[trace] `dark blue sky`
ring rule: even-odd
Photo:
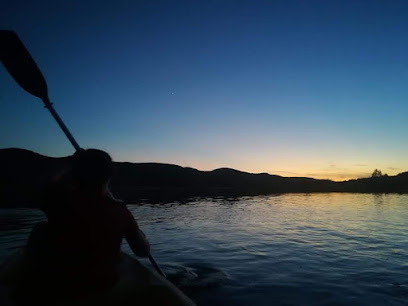
[[[339,179],[368,175],[375,168],[394,174],[408,169],[408,88],[408,1],[223,1],[13,1],[0,11],[0,29],[15,29],[39,65],[47,80],[51,100],[82,147],[97,147],[109,151],[116,160],[168,162],[203,169],[211,169],[224,166],[252,172],[269,172],[288,176],[301,175]],[[4,71],[0,68],[0,147],[22,147],[53,156],[72,154],[73,150],[39,100],[22,91]]]

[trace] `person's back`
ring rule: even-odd
[[[31,285],[40,279],[33,291],[38,291],[38,296],[51,294],[56,297],[63,296],[67,299],[74,299],[98,291],[105,290],[113,286],[118,280],[116,269],[122,238],[126,238],[133,251],[138,255],[145,256],[149,255],[149,245],[133,217],[125,205],[113,198],[107,188],[112,172],[112,161],[107,153],[97,150],[85,150],[75,156],[72,173],[75,184],[69,188],[51,188],[47,193],[48,198],[44,200],[42,207],[48,218],[48,223],[41,225],[41,229],[34,230],[28,244],[29,258],[31,255]],[[42,276],[38,277],[39,272]]]
[[[115,268],[122,240],[136,230],[137,226],[129,212],[124,205],[115,201],[108,197],[104,197],[88,199],[75,192],[69,196],[66,204],[61,208],[58,215],[50,219],[50,226],[54,240],[51,244],[55,249],[55,254],[57,261],[57,272],[65,278],[65,282],[73,285],[73,289],[85,292],[111,287],[118,280]]]

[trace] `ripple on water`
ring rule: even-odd
[[[408,195],[342,194],[287,194],[258,197],[199,199],[181,203],[174,202],[163,205],[129,205],[130,209],[151,241],[153,254],[173,281],[180,286],[201,305],[408,305]],[[40,213],[30,210],[0,210],[0,231],[1,259],[24,242],[33,224],[44,218]],[[123,249],[129,253],[128,245],[124,244]]]

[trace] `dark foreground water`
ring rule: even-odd
[[[159,263],[173,281],[177,284],[200,305],[408,305],[408,195],[382,194],[345,194],[327,193],[323,194],[292,194],[269,196],[246,197],[231,199],[197,199],[182,203],[176,202],[159,205],[128,205],[151,241],[153,253]],[[25,209],[0,209],[0,261],[24,244],[32,225],[43,218],[41,212]],[[124,250],[129,252],[127,245],[123,245]]]

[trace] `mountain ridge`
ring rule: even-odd
[[[129,203],[135,203],[144,200],[161,201],[196,196],[226,196],[257,195],[294,192],[298,193],[321,192],[385,192],[408,193],[408,172],[404,172],[394,176],[388,176],[358,179],[339,182],[303,177],[286,177],[265,173],[249,173],[230,168],[220,168],[209,171],[203,171],[193,168],[170,164],[154,163],[144,163],[114,162],[114,169],[115,174],[111,184],[112,191],[115,195]],[[70,166],[70,157],[49,157],[28,150],[16,148],[0,149],[0,206],[30,206],[42,188],[56,175]]]

